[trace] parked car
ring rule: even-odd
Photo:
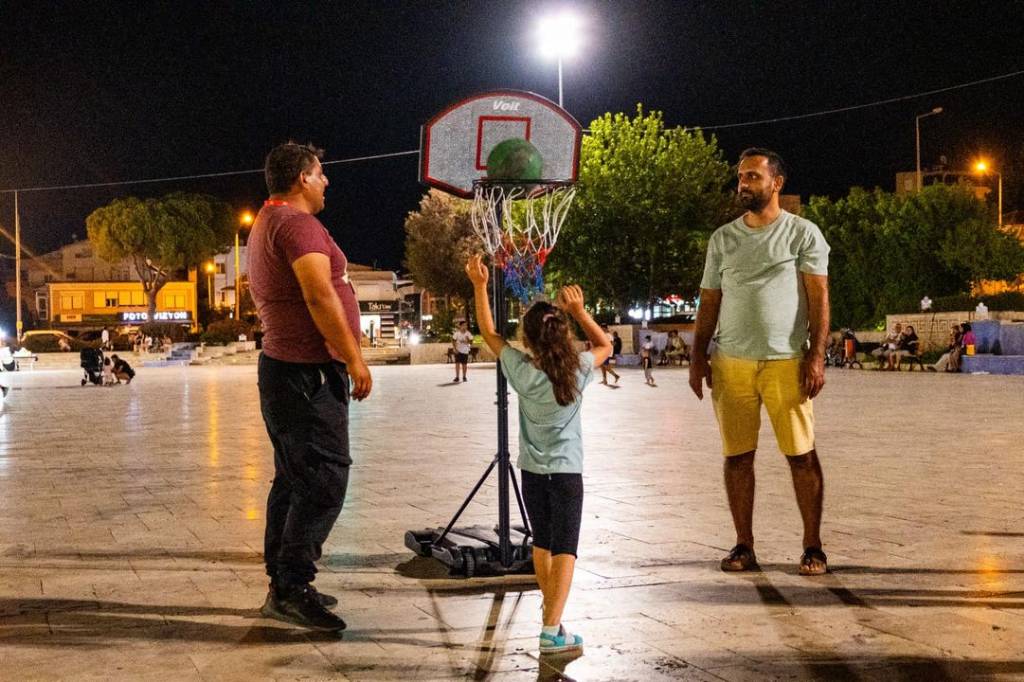
[[[67,350],[76,350],[81,346],[81,342],[61,330],[31,330],[23,334],[21,346],[33,352],[55,352],[66,349]]]

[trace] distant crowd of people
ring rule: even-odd
[[[964,322],[951,326],[946,350],[936,363],[927,367],[931,371],[960,372],[960,360],[963,355],[973,355],[975,351],[976,338],[969,322]]]

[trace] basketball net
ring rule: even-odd
[[[536,181],[528,183],[517,181],[482,179],[474,183],[474,196],[471,213],[472,225],[488,253],[504,272],[506,288],[522,302],[527,303],[544,291],[543,267],[548,256],[554,247],[576,191],[574,183],[559,181]]]

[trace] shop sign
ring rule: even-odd
[[[191,311],[155,311],[153,321],[156,322],[191,322],[192,318]],[[118,316],[119,321],[123,323],[144,323],[149,321],[148,312],[143,311],[137,312],[121,312]]]
[[[386,313],[397,313],[399,310],[399,301],[360,301],[360,311],[363,313],[373,314]]]

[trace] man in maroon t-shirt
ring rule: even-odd
[[[270,196],[256,218],[247,246],[250,287],[264,331],[258,374],[262,416],[274,448],[275,476],[268,499],[265,538],[265,562],[271,585],[261,615],[319,630],[344,630],[346,622],[326,608],[337,604],[336,598],[318,592],[311,584],[316,574],[315,563],[344,503],[351,460],[348,435],[349,377],[352,382],[351,397],[359,401],[369,395],[373,382],[358,345],[360,309],[347,273],[347,258],[314,215],[324,208],[324,193],[328,183],[319,160],[323,152],[311,146],[291,143],[275,147],[266,158],[265,175]]]

